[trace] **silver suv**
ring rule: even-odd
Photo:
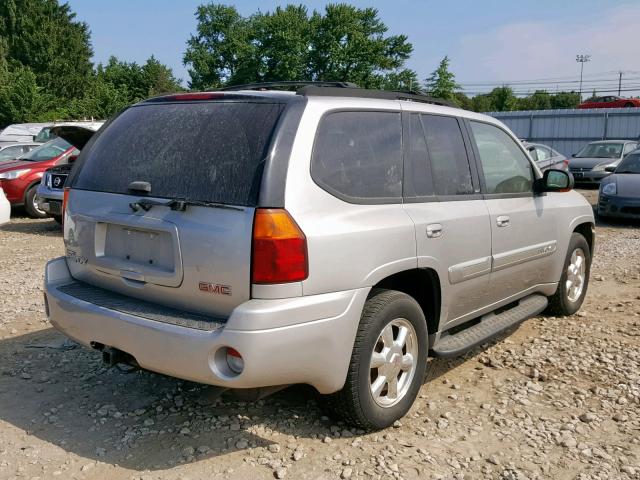
[[[408,412],[424,380],[428,356],[458,356],[535,314],[571,315],[581,306],[587,289],[594,238],[593,209],[573,190],[570,174],[550,169],[542,175],[515,136],[499,121],[417,95],[366,90],[343,85],[306,85],[295,92],[268,90],[262,85],[205,93],[187,93],[154,98],[128,108],[97,133],[83,149],[68,180],[64,214],[65,257],[50,261],[45,269],[46,307],[51,324],[78,342],[101,351],[107,363],[126,363],[172,376],[231,389],[275,388],[300,382],[314,386],[334,412],[352,424],[369,429],[384,428]]]

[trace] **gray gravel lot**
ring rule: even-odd
[[[324,417],[312,389],[296,386],[261,401],[247,404],[226,396],[213,400],[209,388],[147,372],[126,373],[103,367],[98,354],[73,345],[49,326],[43,312],[41,287],[44,262],[63,253],[60,228],[53,222],[16,218],[0,229],[1,280],[0,285],[0,478],[128,479],[281,478],[304,479],[370,478],[421,479],[640,479],[640,225],[617,223],[598,226],[597,250],[586,304],[578,315],[565,319],[536,317],[496,341],[475,350],[460,359],[431,361],[427,380],[411,413],[387,431],[364,434]],[[583,192],[593,202],[596,191]]]

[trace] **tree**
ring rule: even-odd
[[[59,5],[57,0],[3,0],[0,4],[0,37],[5,42],[7,59],[10,70],[22,66],[28,67],[35,74],[37,83],[47,94],[64,99],[70,99],[81,95],[90,81],[92,73],[90,35],[89,28],[85,23],[77,21],[68,4]]]
[[[547,91],[543,90],[536,90],[533,94],[523,98],[519,99],[518,104],[518,110],[546,110],[551,108],[551,95]]]
[[[580,93],[571,91],[573,92],[560,92],[556,94],[551,97],[551,109],[569,109],[576,108],[581,101]]]
[[[453,100],[455,91],[460,89],[460,85],[457,84],[455,80],[455,75],[449,71],[449,65],[450,61],[447,55],[441,61],[437,69],[433,71],[431,75],[425,80],[425,88],[428,95],[447,100]]]
[[[266,13],[259,12],[247,17],[242,17],[234,7],[213,4],[199,6],[196,14],[198,25],[196,34],[189,39],[183,61],[189,68],[190,88],[203,89],[243,83],[282,80],[313,80],[350,81],[365,87],[400,87],[417,85],[415,73],[403,67],[413,48],[404,35],[388,36],[386,25],[379,19],[377,10],[370,8],[361,9],[345,4],[328,4],[323,14],[315,10],[311,15],[303,5],[288,5]]]
[[[468,96],[461,92],[455,92],[453,95],[452,101],[461,108],[468,110],[474,110],[473,99],[468,97]]]
[[[330,4],[326,6],[324,15],[314,10],[311,20],[313,38],[309,48],[310,80],[347,81],[356,83],[363,87],[378,88],[388,80],[392,85],[399,79],[413,79],[415,75],[413,71],[404,68],[404,64],[414,50],[405,35],[385,36],[388,28],[378,17],[378,11],[373,8],[360,9],[346,4]]]
[[[510,86],[503,86],[494,88],[488,95],[490,103],[490,107],[492,111],[506,111],[515,110],[518,104],[518,100]]]
[[[491,98],[489,94],[483,94],[477,95],[472,99],[472,110],[476,112],[488,112],[493,110],[493,106]]]
[[[149,97],[165,94],[183,90],[179,80],[175,78],[172,69],[161,63],[152,55],[142,67],[143,80],[146,88],[146,96]]]

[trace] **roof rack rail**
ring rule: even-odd
[[[231,86],[219,89],[223,91],[254,90],[260,90],[281,87],[300,87],[311,86],[321,88],[329,88],[331,87],[339,89],[344,88],[358,89],[360,87],[356,84],[351,82],[325,81],[278,81],[276,82],[265,82],[244,84]]]
[[[296,93],[303,96],[333,96],[342,97],[365,98],[392,100],[401,100],[417,102],[457,108],[460,108],[451,102],[410,91],[396,91],[365,89],[356,87],[346,88],[333,88],[329,86],[319,88],[313,85],[308,85],[299,89]]]

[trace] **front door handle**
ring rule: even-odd
[[[432,224],[428,225],[426,230],[426,234],[428,238],[437,238],[441,236],[443,232],[443,229],[441,224]]]
[[[501,216],[498,216],[496,220],[497,226],[500,227],[508,227],[510,224],[510,217],[505,215]]]

